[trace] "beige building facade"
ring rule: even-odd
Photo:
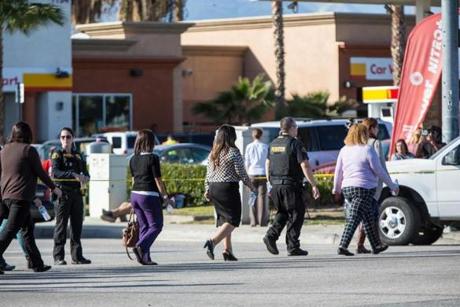
[[[391,38],[391,21],[388,15],[377,15],[341,13],[331,13],[288,15],[284,17],[286,74],[286,94],[288,99],[293,93],[303,95],[315,91],[326,91],[330,93],[330,103],[334,103],[342,97],[361,101],[361,88],[367,86],[392,85],[390,44]],[[182,45],[186,60],[181,64],[186,76],[183,81],[184,91],[184,119],[188,124],[200,126],[203,122],[202,118],[197,117],[190,112],[191,106],[196,102],[211,99],[221,91],[228,90],[240,75],[252,78],[261,73],[271,80],[275,80],[275,64],[272,20],[270,16],[266,17],[200,21],[196,23],[181,35]],[[413,25],[415,21],[412,16],[408,21],[409,25]],[[274,114],[268,114],[266,119],[270,119]]]
[[[85,36],[73,39],[74,95],[79,95],[76,99],[86,100],[99,93],[108,101],[121,98],[109,96],[116,92],[127,99],[130,110],[130,122],[126,129],[154,128],[157,132],[212,131],[216,125],[208,119],[192,113],[193,104],[214,99],[219,93],[230,89],[240,76],[252,78],[262,73],[271,81],[275,81],[275,64],[272,19],[268,17],[213,20],[174,24],[150,23],[112,23],[78,26],[78,30]],[[345,13],[316,13],[285,16],[286,99],[293,94],[305,95],[315,91],[326,91],[330,93],[329,103],[334,103],[342,97],[362,101],[362,87],[392,85],[392,64],[390,51],[391,31],[389,16]],[[432,115],[428,115],[429,119],[435,121],[439,103],[435,102]],[[413,17],[408,17],[408,32],[415,21]],[[264,119],[273,120],[273,112],[269,112]]]

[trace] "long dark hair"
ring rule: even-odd
[[[10,136],[9,142],[11,143],[15,142],[20,143],[32,144],[32,131],[29,125],[25,122],[20,121],[13,125]]]
[[[236,133],[235,128],[229,125],[224,124],[218,128],[213,144],[213,147],[210,156],[210,158],[215,168],[220,165],[219,159],[221,152],[227,153],[231,147],[236,147],[235,145],[236,137]]]
[[[138,131],[134,147],[134,153],[137,155],[143,152],[151,153],[153,151],[154,147],[154,136],[153,132],[149,129],[143,129],[139,131]]]
[[[404,139],[398,139],[396,143],[396,144],[400,143],[404,149],[405,152],[403,154],[407,155],[409,151],[408,148],[408,147]]]

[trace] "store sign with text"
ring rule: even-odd
[[[3,71],[3,76],[2,81],[3,91],[6,92],[15,92],[18,84],[22,83],[23,81],[23,76],[24,70],[22,69],[8,68],[4,68]]]
[[[353,77],[362,77],[368,80],[389,80],[387,81],[393,80],[392,71],[393,73],[393,63],[391,58],[375,57],[350,57],[350,75]]]

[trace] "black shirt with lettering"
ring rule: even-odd
[[[303,162],[305,160],[309,161],[309,157],[304,145],[300,140],[296,138],[291,144],[291,151],[295,154],[297,161],[299,164]],[[270,161],[271,151],[270,149],[268,155],[267,159],[269,159]]]
[[[158,156],[152,153],[145,154],[144,153],[140,154],[135,154],[130,160],[129,164],[131,172],[133,179],[133,184],[132,191],[147,191],[160,192],[156,184],[155,179],[161,177],[161,173],[160,164]]]

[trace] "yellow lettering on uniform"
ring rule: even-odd
[[[271,147],[271,152],[274,153],[280,153],[285,152],[285,147]]]

